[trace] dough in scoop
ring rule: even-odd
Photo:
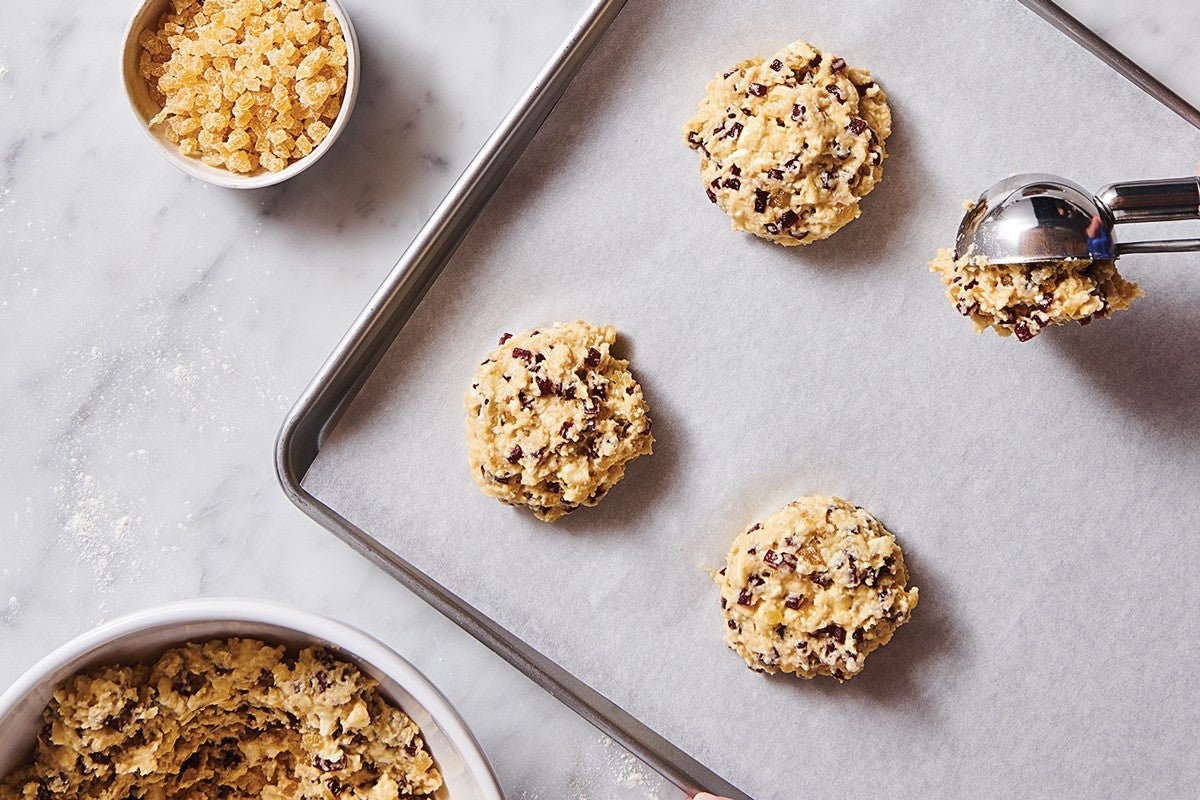
[[[959,313],[970,318],[977,333],[991,327],[1003,338],[1014,334],[1019,341],[1027,341],[1047,327],[1075,321],[1083,325],[1129,307],[1143,292],[1136,284],[1125,280],[1117,271],[1115,261],[1083,259],[1027,265],[995,264],[983,257],[968,255],[956,261],[951,249],[941,249],[928,267],[941,276],[948,297]]]

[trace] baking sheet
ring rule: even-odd
[[[1200,289],[1200,257],[1127,257],[1121,265],[1150,295],[1128,312],[1087,328],[1055,329],[1027,344],[972,334],[923,264],[953,237],[963,200],[1010,171],[1057,171],[1086,185],[1189,173],[1200,150],[1200,133],[1015,2],[829,3],[632,0],[327,442],[303,484],[324,502],[758,799],[903,791],[925,796],[1006,796],[1015,788],[1043,796],[1174,796],[1200,779],[1197,695],[1190,686],[1199,626],[1191,601],[1199,587],[1190,529],[1200,485],[1200,326],[1190,310]],[[682,145],[680,131],[712,75],[750,54],[768,54],[800,37],[872,70],[889,95],[896,121],[883,182],[864,203],[864,216],[826,242],[790,251],[735,233],[702,193],[696,155]],[[461,397],[476,363],[503,333],[576,317],[615,324],[652,408],[657,443],[601,505],[548,526],[479,494],[466,467]],[[733,535],[797,495],[839,493],[871,510],[900,537],[922,599],[912,621],[848,684],[756,676],[723,646],[715,589],[703,569],[718,566]]]

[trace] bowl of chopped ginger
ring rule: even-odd
[[[234,188],[258,188],[282,182],[314,164],[333,144],[345,126],[356,99],[359,74],[358,42],[349,18],[339,0],[145,0],[126,29],[122,68],[127,98],[141,128],[159,152],[187,174],[213,184]]]

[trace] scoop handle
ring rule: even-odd
[[[1177,240],[1145,241],[1125,243],[1121,241],[1115,245],[1117,256],[1133,253],[1163,253],[1200,251],[1200,239],[1181,239]]]
[[[1100,204],[1111,212],[1113,223],[1168,221],[1200,218],[1200,176],[1186,178],[1112,183],[1099,190],[1096,197]]]

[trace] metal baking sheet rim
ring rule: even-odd
[[[326,439],[464,237],[479,211],[486,205],[623,7],[627,0],[595,0],[529,88],[480,149],[289,412],[277,437],[275,455],[278,478],[289,499],[309,516],[386,572],[684,791],[711,791],[739,800],[752,799],[387,548],[307,490],[301,484]],[[1200,129],[1200,111],[1050,0],[1018,1],[1193,125]]]

